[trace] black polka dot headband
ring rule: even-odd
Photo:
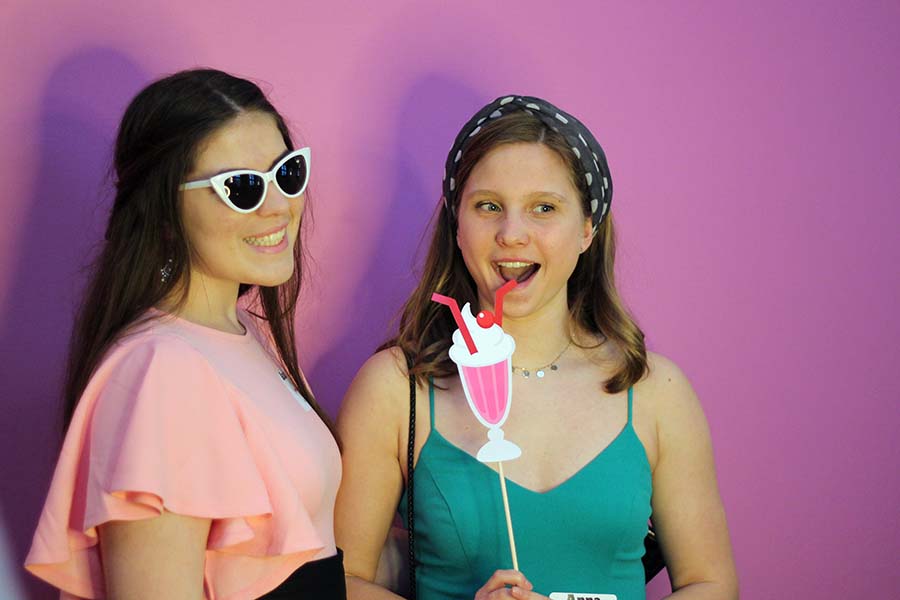
[[[456,180],[457,168],[469,142],[480,132],[485,122],[516,111],[524,111],[535,116],[545,125],[565,138],[578,160],[590,194],[591,215],[595,231],[609,210],[613,193],[612,180],[603,150],[592,134],[579,120],[542,99],[528,96],[507,95],[499,98],[484,107],[467,122],[458,135],[447,157],[443,185],[444,200],[449,209],[455,209],[457,189]]]

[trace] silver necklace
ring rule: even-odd
[[[520,372],[524,378],[530,378],[532,372],[538,378],[544,378],[548,369],[551,371],[558,371],[559,367],[557,363],[566,351],[568,350],[572,343],[570,340],[560,353],[550,362],[542,366],[534,368],[523,367],[512,365],[512,370],[513,374]]]

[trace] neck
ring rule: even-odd
[[[164,305],[163,309],[189,321],[208,327],[230,333],[244,333],[244,328],[240,323],[237,317],[236,310],[239,284],[235,282],[223,281],[212,278],[196,271],[192,271],[189,286],[184,303],[180,307],[172,304]]]
[[[552,303],[525,317],[517,318],[504,314],[502,325],[504,331],[513,337],[516,343],[514,364],[525,367],[533,367],[542,366],[551,361],[569,344],[571,332],[570,317],[564,297],[563,302]]]

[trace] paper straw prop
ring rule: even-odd
[[[478,352],[468,328],[462,316],[456,300],[433,292],[432,300],[446,305],[450,308],[453,316],[458,326],[458,330],[461,334],[464,340],[470,354],[474,354]]]
[[[460,310],[455,299],[434,293],[432,299],[448,306],[451,310],[458,327],[453,336],[453,344],[449,352],[450,358],[457,365],[466,399],[477,420],[488,429],[488,442],[477,452],[477,459],[482,462],[493,462],[497,463],[512,560],[514,569],[518,570],[518,563],[502,461],[518,458],[522,450],[515,444],[505,439],[501,428],[508,416],[511,404],[511,357],[515,349],[515,341],[501,329],[503,297],[516,285],[516,280],[510,280],[495,292],[494,312],[482,311],[474,318],[468,303]]]

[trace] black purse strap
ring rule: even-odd
[[[656,536],[655,528],[651,522],[648,528],[648,532],[644,540],[644,544],[645,552],[642,561],[645,573],[645,582],[648,583],[666,567],[665,560],[663,556],[662,551]]]
[[[407,474],[407,513],[409,565],[409,584],[408,599],[415,600],[417,596],[414,523],[414,487],[413,483],[416,411],[416,380],[412,372],[413,362],[411,358],[407,356],[407,363],[409,375],[410,393],[409,424],[408,441]]]

